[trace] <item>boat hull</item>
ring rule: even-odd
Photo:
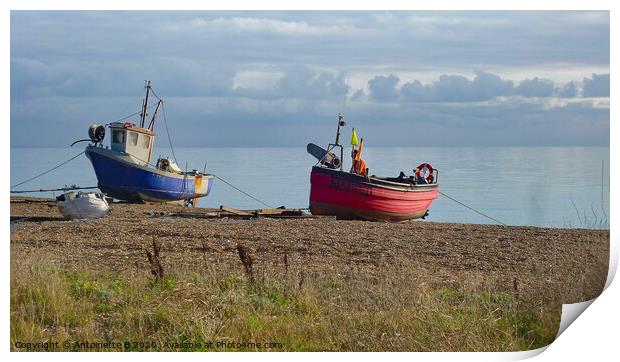
[[[213,175],[183,175],[164,171],[153,168],[132,163],[128,157],[113,151],[99,147],[87,146],[85,153],[93,165],[98,181],[98,187],[107,195],[116,199],[132,202],[167,202],[197,198],[207,196],[211,189],[213,181]]]
[[[360,219],[367,220],[397,222],[424,217],[432,201],[437,197],[439,190],[437,184],[425,185],[412,185],[387,181],[375,178],[368,178],[341,171],[314,166],[311,173],[310,210],[313,215],[331,215],[343,219]]]

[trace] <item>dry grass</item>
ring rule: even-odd
[[[605,281],[609,256],[609,231],[416,222],[397,224],[325,220],[209,220],[171,217],[167,213],[180,213],[185,209],[168,205],[113,205],[113,213],[105,219],[82,221],[63,221],[52,201],[11,199],[11,346],[17,350],[16,342],[57,342],[70,341],[93,342],[143,342],[126,349],[142,349],[155,342],[157,350],[168,350],[165,343],[214,342],[211,349],[184,344],[174,346],[170,349],[243,350],[265,350],[254,345],[218,347],[216,342],[281,343],[266,349],[281,350],[387,351],[500,351],[536,348],[552,342],[558,328],[561,304],[584,301],[599,295]]]
[[[492,286],[473,283],[441,287],[425,284],[419,268],[387,270],[385,276],[371,276],[356,268],[340,273],[303,275],[300,265],[255,270],[256,280],[250,283],[240,262],[227,270],[206,269],[202,272],[167,267],[168,275],[158,282],[149,270],[110,274],[93,270],[72,270],[35,258],[13,255],[11,269],[11,345],[18,341],[56,342],[71,341],[89,342],[124,341],[155,343],[157,350],[168,350],[165,344],[195,342],[273,342],[282,343],[266,350],[316,351],[493,351],[522,350],[540,347],[552,342],[558,328],[559,310],[521,302],[512,294],[496,290]],[[216,348],[210,350],[263,350],[250,345],[239,348]],[[172,350],[193,349],[180,345]],[[143,345],[127,349],[142,349]]]

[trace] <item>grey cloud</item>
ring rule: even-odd
[[[393,101],[399,99],[399,93],[396,87],[399,81],[398,77],[392,74],[388,75],[389,76],[378,75],[368,81],[368,85],[370,93],[370,97],[375,100],[382,101]]]
[[[470,102],[487,101],[497,97],[505,96],[574,98],[578,96],[580,88],[575,80],[556,88],[553,81],[536,77],[532,79],[523,80],[515,87],[513,81],[503,79],[497,75],[488,72],[478,71],[472,80],[460,75],[440,75],[439,79],[429,84],[424,84],[417,80],[405,83],[399,90],[394,88],[395,82],[388,83],[385,76],[377,76],[373,79],[375,83],[372,88],[369,80],[369,87],[373,92],[373,99],[381,101],[394,101],[400,99],[394,92],[399,91],[404,101],[411,102]],[[609,75],[598,75],[594,74],[592,79],[584,79],[583,93],[584,97],[609,97]],[[382,87],[377,87],[377,80],[381,81]],[[387,91],[387,95],[379,94]]]
[[[610,75],[608,74],[596,75],[598,74],[593,74],[591,79],[585,78],[584,80],[583,93],[584,97],[610,97]]]
[[[566,64],[607,66],[609,62],[609,47],[600,45],[609,43],[609,12],[534,11],[504,12],[474,11],[414,12],[410,11],[382,12],[331,12],[319,11],[297,12],[199,12],[175,11],[132,12],[124,11],[102,12],[46,12],[12,11],[11,16],[11,54],[18,56],[28,56],[43,49],[50,58],[72,58],[78,61],[104,59],[108,60],[128,58],[146,60],[151,57],[190,54],[193,59],[238,63],[321,64],[342,68],[350,67],[352,58],[358,65],[371,66],[390,65],[408,68],[417,63],[418,67],[484,69],[491,65],[511,65],[530,66],[553,65],[559,61]],[[229,29],[245,29],[241,33]]]
[[[360,89],[354,92],[354,93],[351,97],[351,101],[357,102],[355,101],[360,101],[365,97],[365,93],[364,90]]]
[[[191,96],[226,95],[230,93],[234,72],[231,67],[206,64],[197,61],[173,57],[151,59],[144,63],[136,63],[122,60],[113,62],[100,61],[96,62],[83,62],[50,60],[45,62],[36,60],[18,58],[11,60],[11,92],[15,97],[28,96],[60,96],[81,97],[104,96],[108,97],[131,96],[136,94],[135,90],[141,87],[145,79],[153,79],[156,89],[161,89],[169,96]]]
[[[572,98],[577,97],[578,93],[578,88],[576,84],[576,82],[572,81],[559,88],[556,88],[556,92],[558,97],[565,98]]]
[[[423,85],[420,81],[416,80],[415,81],[406,83],[401,87],[401,92],[405,101],[420,102],[430,102],[435,101],[436,97],[434,89],[432,85]]]
[[[437,100],[442,101],[454,102],[473,101],[478,101],[490,99],[498,96],[509,95],[513,86],[512,81],[507,81],[503,80],[498,76],[490,73],[482,72],[478,72],[472,82],[464,76],[457,76],[441,75],[439,81],[434,84]]]
[[[530,128],[533,132],[554,130],[558,138],[565,134],[563,122],[570,123],[576,133],[590,118],[604,125],[609,110],[593,102],[576,109],[551,102],[543,108],[534,98],[510,96],[549,94],[549,86],[539,79],[520,84],[488,72],[478,72],[472,77],[463,77],[473,69],[492,70],[498,74],[520,73],[531,79],[560,64],[580,73],[560,81],[587,76],[593,72],[606,73],[609,66],[609,12],[553,11],[515,12],[410,12],[337,12],[315,11],[304,12],[134,11],[11,11],[11,145],[56,145],[74,130],[81,137],[85,123],[133,112],[140,104],[144,79],[151,79],[159,95],[167,100],[167,115],[180,128],[193,130],[178,136],[179,145],[304,145],[299,129],[308,121],[318,125],[311,131],[321,133],[323,124],[331,124],[335,115],[344,108],[371,127],[371,120],[406,129],[436,128],[437,135],[462,133],[464,140],[494,128],[497,142],[514,141],[512,123],[518,124],[523,118],[548,124]],[[578,102],[583,82],[584,97],[609,96],[609,75],[599,75],[561,87],[552,87],[552,95]],[[234,81],[237,74],[254,71],[280,74],[262,89],[242,88]],[[433,82],[409,81],[401,86],[405,74],[427,73],[448,73]],[[359,74],[371,74],[367,90],[351,90],[349,86],[360,84]],[[390,135],[378,127],[372,137],[388,141]],[[608,142],[603,127],[597,129],[600,144]],[[503,102],[497,98],[520,98],[521,104]],[[247,134],[242,143],[236,139],[240,129]],[[578,144],[582,141],[567,136],[566,142]],[[541,145],[550,140],[541,136]]]
[[[529,97],[548,97],[552,95],[554,90],[554,85],[553,81],[537,77],[533,79],[527,79],[519,83],[519,84],[515,89],[515,93],[522,96]]]
[[[300,67],[288,67],[285,71],[285,75],[277,81],[274,87],[266,89],[242,88],[233,90],[233,95],[261,99],[301,99],[305,98],[318,99],[337,99],[341,100],[348,94],[350,87],[346,82],[345,74],[341,72],[334,73],[321,71],[316,71],[304,66]]]
[[[477,100],[485,100],[493,98],[493,97],[510,95],[513,90],[513,81],[509,80],[504,80],[497,75],[485,72],[479,71],[473,81],[472,88]]]
[[[486,72],[478,71],[472,81],[467,78],[459,75],[441,75],[438,81],[433,82],[432,84],[424,85],[419,81],[410,82],[403,85],[401,92],[405,100],[415,102],[458,102],[479,101],[488,100],[500,96],[506,96],[511,94],[513,90],[513,82],[509,80],[504,80],[497,75]]]

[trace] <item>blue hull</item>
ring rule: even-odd
[[[197,194],[195,177],[190,175],[184,177],[164,172],[137,165],[130,164],[108,156],[104,155],[102,151],[92,150],[90,145],[85,152],[92,164],[98,180],[98,187],[106,194],[117,199],[132,202],[148,201],[153,202],[165,202],[189,199],[207,196],[211,190],[213,178],[207,175],[203,176],[201,182],[202,186],[200,192]]]

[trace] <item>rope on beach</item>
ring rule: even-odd
[[[9,191],[13,194],[28,193],[40,193],[45,192],[64,191],[77,190],[94,189],[98,189],[98,187],[96,186],[90,187],[86,187],[72,186],[74,187],[69,187],[50,189],[27,190],[25,190]]]
[[[453,198],[440,191],[439,193],[449,199],[473,211],[483,216],[500,224],[504,226],[508,226],[508,225],[496,219],[477,210]]]
[[[233,188],[247,196],[260,203],[268,207],[269,208],[274,208],[274,207],[255,197],[244,191],[233,185],[227,181],[218,176],[214,174],[212,175],[229,186]]]
[[[82,155],[85,151],[83,151],[78,154],[67,160],[50,169],[43,172],[35,176],[25,180],[10,187],[10,189],[12,189],[16,187],[36,179],[60,167],[64,165]]]

